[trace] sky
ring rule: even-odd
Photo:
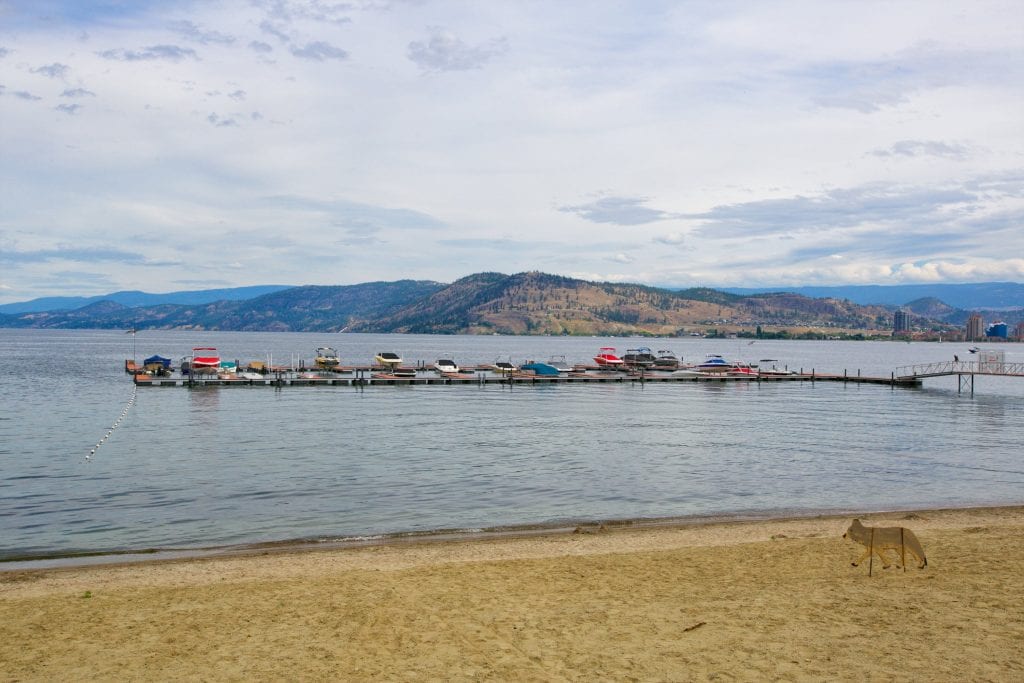
[[[127,290],[159,292],[266,284],[339,285],[410,278],[449,282],[473,273],[539,271],[587,279],[655,285],[726,287],[1024,281],[1024,1],[693,1],[203,0],[0,0],[0,303]]]

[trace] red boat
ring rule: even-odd
[[[600,352],[593,358],[599,367],[621,367],[625,364],[622,359],[616,355],[616,349],[613,347],[601,347]]]
[[[213,347],[196,347],[192,349],[193,353],[190,365],[197,370],[203,368],[210,368],[219,369],[220,365],[220,358],[217,354],[217,349]]]

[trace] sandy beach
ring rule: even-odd
[[[1024,507],[862,514],[865,524],[909,527],[919,536],[929,559],[926,569],[872,566],[850,566],[863,549],[842,536],[853,516],[705,524],[652,528],[594,527],[536,537],[418,543],[339,550],[273,551],[247,556],[124,565],[0,572],[0,679],[5,681],[78,680],[470,680],[563,681],[602,680],[1024,680]]]

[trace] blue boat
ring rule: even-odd
[[[159,365],[166,369],[169,369],[171,364],[171,359],[162,357],[158,355],[154,355],[144,360],[143,363],[144,366],[153,365]]]
[[[520,366],[520,371],[531,371],[538,376],[558,376],[560,373],[558,368],[548,363],[530,361]]]

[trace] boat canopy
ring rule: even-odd
[[[162,357],[158,355],[154,355],[147,358],[143,361],[143,365],[160,364],[165,368],[169,368],[171,364],[171,359]]]

